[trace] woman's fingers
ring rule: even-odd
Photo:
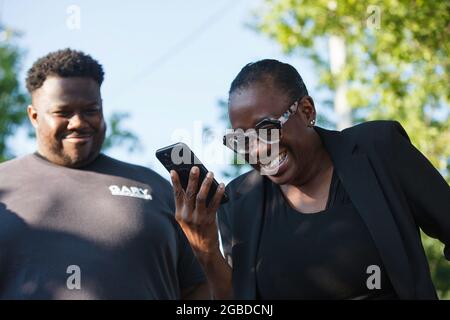
[[[220,184],[215,193],[208,206],[206,202],[211,187],[214,180],[214,174],[209,172],[199,188],[198,188],[200,168],[194,166],[189,173],[189,179],[187,188],[183,191],[178,173],[173,170],[170,173],[172,182],[176,206],[176,216],[177,220],[193,225],[211,224],[215,219],[215,214],[219,207],[225,190],[224,183]]]
[[[212,200],[208,208],[208,214],[210,217],[215,219],[215,215],[221,203],[221,201],[225,191],[225,187],[223,183],[220,183]]]
[[[195,205],[197,192],[198,188],[199,168],[195,166],[193,167],[192,167],[189,175],[189,179],[188,183],[184,197],[184,207],[185,215],[187,215],[183,218],[188,222],[192,222],[193,213],[195,209]]]
[[[176,171],[172,170],[171,169],[170,174],[173,186],[173,190],[176,208],[176,213],[181,212],[182,208],[183,208],[184,194],[185,193],[181,185],[178,174]]]
[[[195,212],[196,212],[193,218],[194,223],[199,223],[204,219],[207,212],[206,211],[206,202],[214,176],[212,172],[208,172],[205,179],[204,180],[196,197],[196,208]]]

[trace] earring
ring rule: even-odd
[[[310,124],[309,122],[310,126],[311,127],[315,125],[315,119],[310,120]]]

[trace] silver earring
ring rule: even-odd
[[[315,119],[311,119],[313,120],[310,120],[310,125],[311,127],[315,125]]]

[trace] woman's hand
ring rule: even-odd
[[[207,258],[219,252],[219,247],[218,232],[216,222],[216,213],[221,201],[225,189],[222,183],[218,187],[216,192],[208,207],[206,205],[206,201],[214,176],[212,172],[209,172],[203,182],[198,193],[199,167],[193,167],[190,172],[188,185],[185,192],[182,187],[177,172],[173,170],[170,172],[173,186],[176,208],[176,219],[182,228],[188,239],[198,259]]]
[[[171,173],[176,206],[176,219],[186,235],[195,254],[202,265],[208,280],[208,284],[212,294],[215,299],[229,299],[233,298],[232,285],[232,270],[223,257],[220,251],[216,221],[216,213],[225,190],[224,185],[221,183],[218,188],[208,207],[206,207],[206,200],[214,177],[212,172],[208,173],[198,192],[199,171],[198,167],[193,167],[190,173],[188,185],[185,192],[182,187],[177,173],[172,170]]]

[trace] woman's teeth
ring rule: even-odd
[[[272,170],[276,169],[282,165],[286,159],[287,157],[287,152],[283,152],[283,153],[278,154],[278,156],[273,159],[270,163],[266,164],[261,164],[261,167],[266,170]]]

